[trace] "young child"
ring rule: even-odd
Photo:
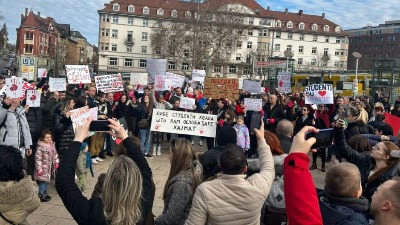
[[[236,123],[233,127],[236,130],[237,134],[237,145],[241,147],[242,147],[245,152],[246,153],[250,147],[250,140],[249,131],[245,124],[244,123],[244,117],[242,116],[238,116]]]
[[[87,173],[90,171],[92,175],[93,176],[92,162],[90,153],[88,151],[88,146],[86,142],[83,142],[80,149],[81,151],[78,157],[76,171],[79,180],[78,183],[78,188],[83,192],[87,191],[86,190],[86,183]]]
[[[50,184],[51,176],[55,176],[55,171],[58,167],[59,163],[59,158],[55,146],[53,139],[53,134],[50,129],[46,129],[42,131],[41,135],[37,144],[37,149],[35,155],[35,169],[34,178],[37,182],[39,187],[39,197],[42,202],[47,202],[51,200],[51,197],[47,193],[48,182]]]

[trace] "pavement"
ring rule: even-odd
[[[77,224],[64,206],[55,189],[55,183],[52,179],[48,189],[48,193],[52,198],[52,200],[46,203],[42,203],[38,209],[28,216],[27,220],[32,225],[75,225]],[[153,212],[156,217],[162,213],[164,204],[162,198],[163,189],[169,173],[170,165],[168,158],[169,143],[164,141],[162,144],[162,156],[154,156],[153,159],[148,159],[148,161],[153,173],[153,177],[156,187],[155,197],[153,205]],[[88,176],[87,181],[87,189],[84,195],[89,198],[97,181],[97,177],[102,173],[106,173],[110,164],[114,157],[108,157],[108,158],[96,165],[94,165],[94,171],[95,177]],[[318,166],[318,170],[313,170],[312,173],[314,182],[318,188],[323,188],[325,173],[321,172],[320,169],[321,162],[319,157],[317,161]],[[205,146],[199,146],[196,140],[194,147],[195,152],[202,152],[207,150]],[[327,169],[333,164],[331,163],[326,163]]]

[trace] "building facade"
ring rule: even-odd
[[[348,46],[346,33],[342,30],[340,26],[326,19],[324,15],[320,16],[304,14],[302,10],[298,13],[280,12],[265,9],[253,0],[219,0],[217,11],[226,13],[226,9],[236,8],[238,25],[231,31],[242,36],[236,43],[231,43],[235,47],[230,51],[224,53],[226,60],[215,60],[195,69],[206,69],[208,76],[219,77],[251,77],[264,79],[266,69],[284,70],[286,66],[285,59],[290,59],[293,65],[292,71],[304,71],[345,70],[347,66],[347,58]],[[201,21],[200,11],[207,7],[204,2],[186,2],[175,0],[170,0],[161,2],[154,0],[139,0],[135,1],[113,0],[99,11],[99,74],[121,73],[127,76],[133,72],[145,72],[148,58],[160,58],[159,50],[153,47],[154,43],[150,43],[152,36],[159,27],[159,21],[181,22],[183,18],[197,22]],[[191,74],[191,64],[185,61],[185,56],[191,58],[190,50],[181,49],[183,57],[179,60],[167,54],[169,72],[181,74]],[[274,65],[259,63],[271,61],[276,58],[284,58],[283,63],[279,62]],[[290,57],[285,56],[285,50],[290,50],[292,53]]]

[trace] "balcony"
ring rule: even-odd
[[[125,45],[134,45],[135,39],[130,37],[126,38],[125,39]]]

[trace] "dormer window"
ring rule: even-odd
[[[325,32],[328,32],[329,30],[329,26],[327,25],[325,25],[323,29],[324,29]]]
[[[116,3],[114,4],[113,5],[113,11],[119,11],[120,9],[120,5]]]
[[[290,21],[288,22],[287,23],[287,28],[292,28],[293,27],[293,23],[294,22]]]
[[[185,14],[186,17],[191,17],[191,12],[190,11],[186,11]]]
[[[172,18],[173,17],[177,17],[178,15],[178,14],[177,10],[172,10],[171,13]]]
[[[149,14],[150,9],[148,9],[150,8],[146,6],[144,7],[143,8],[143,14]]]
[[[157,15],[162,16],[163,16],[164,12],[164,10],[160,8],[158,9],[157,10]]]
[[[282,21],[278,20],[276,22],[276,27],[281,27],[281,22]]]
[[[317,24],[313,24],[311,28],[313,31],[319,30],[318,29],[318,25]]]
[[[305,25],[302,21],[301,24],[300,22],[298,26],[299,28],[300,29],[305,29]]]
[[[129,5],[128,8],[128,12],[130,13],[134,13],[135,11],[135,6],[131,5]]]
[[[338,33],[341,31],[341,27],[340,26],[336,26],[335,28],[335,32]]]

